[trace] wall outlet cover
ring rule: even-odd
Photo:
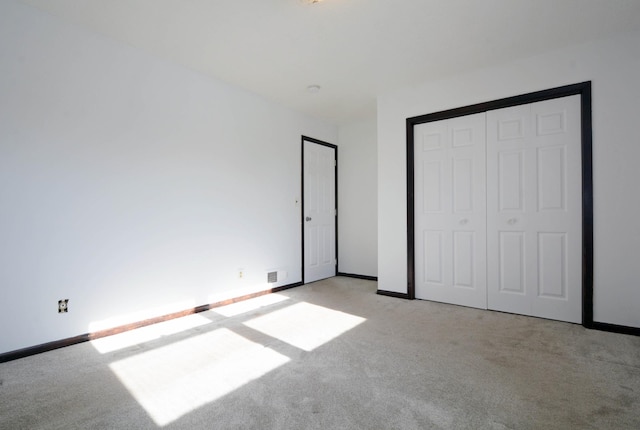
[[[58,313],[64,313],[68,312],[68,299],[63,299],[58,301]]]

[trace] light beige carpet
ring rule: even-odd
[[[375,295],[376,282],[344,278],[331,279],[126,333],[6,363],[0,364],[0,429],[488,429],[640,429],[640,337],[586,330],[577,325],[422,301],[408,301]]]

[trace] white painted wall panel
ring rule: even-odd
[[[267,288],[267,271],[278,270],[289,274],[276,285],[301,281],[300,180],[300,135],[305,135],[332,142],[337,141],[337,127],[292,112],[247,92],[159,60],[143,52],[65,23],[50,15],[12,1],[0,3],[0,298],[6,309],[0,314],[0,353],[160,315]],[[69,314],[57,315],[57,299],[69,298]]]
[[[338,154],[338,213],[339,243],[338,256],[340,272],[368,276],[378,276],[377,239],[378,218],[377,213],[377,136],[375,119],[371,119],[339,127]]]

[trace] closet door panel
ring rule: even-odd
[[[487,246],[488,308],[497,310],[579,323],[581,319],[582,291],[581,262],[581,177],[580,100],[578,95],[492,111],[487,114]]]
[[[416,293],[417,298],[482,308],[486,308],[486,227],[485,114],[479,114],[417,125],[414,129],[415,179],[415,237]]]

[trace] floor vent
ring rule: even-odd
[[[267,281],[269,283],[276,283],[277,281],[278,275],[277,277],[278,272],[276,271],[272,271],[274,272],[268,272],[267,277],[268,278]]]

